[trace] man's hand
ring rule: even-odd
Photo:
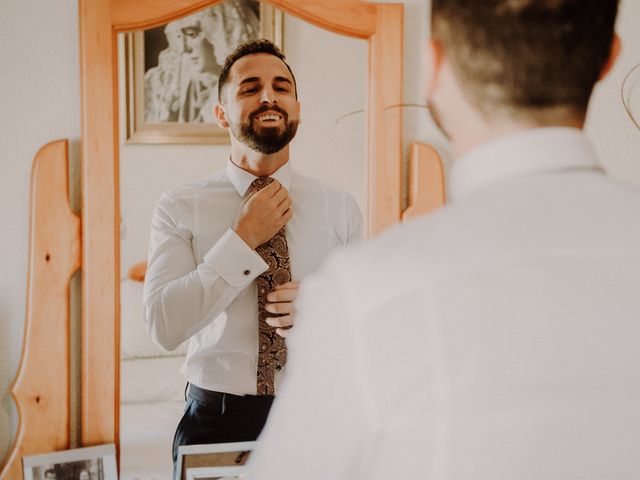
[[[299,284],[296,282],[289,282],[275,287],[273,291],[268,294],[265,308],[268,312],[280,314],[285,314],[285,316],[279,317],[269,317],[266,321],[269,325],[276,328],[276,333],[283,337],[287,337],[289,333],[289,329],[293,326],[295,315],[294,301],[297,296]]]
[[[278,181],[274,181],[259,191],[252,193],[241,206],[232,228],[245,243],[253,249],[271,239],[292,217],[291,200],[287,190]]]

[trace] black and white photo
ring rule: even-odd
[[[100,446],[90,447],[56,452],[38,455],[25,456],[23,460],[24,480],[117,480],[117,472],[115,456],[115,445],[109,444]]]
[[[281,18],[276,16],[273,8],[262,4],[256,0],[228,0],[167,24],[129,35],[127,48],[128,138],[129,143],[227,143],[228,133],[217,126],[213,112],[213,108],[217,102],[217,87],[219,75],[226,57],[241,43],[261,38],[268,38],[276,41],[281,35]]]

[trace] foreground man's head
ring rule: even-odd
[[[427,95],[438,122],[453,141],[455,150],[462,153],[475,144],[488,139],[489,131],[507,133],[522,128],[542,126],[567,126],[582,127],[593,87],[610,70],[619,50],[619,41],[613,31],[619,0],[432,0],[432,37],[427,48]]]

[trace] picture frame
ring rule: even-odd
[[[126,144],[226,144],[230,142],[227,130],[218,126],[213,115],[213,107],[217,101],[217,78],[225,59],[239,43],[260,38],[270,39],[281,49],[283,44],[283,12],[256,0],[227,0],[159,27],[125,34],[124,45],[126,112]]]
[[[186,470],[186,480],[243,480],[246,476],[246,469],[243,467],[194,467]]]
[[[118,476],[117,469],[115,444],[108,444],[98,446],[74,449],[43,454],[26,456],[22,458],[24,480],[117,480]]]
[[[177,479],[182,480],[199,480],[225,478],[240,479],[245,471],[245,465],[257,442],[241,442],[217,444],[187,445],[179,447],[176,465]]]

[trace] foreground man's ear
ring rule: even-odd
[[[425,56],[425,90],[424,92],[427,100],[431,100],[439,85],[441,74],[441,69],[443,61],[443,48],[440,42],[432,38],[427,41]]]
[[[229,123],[226,118],[226,112],[224,106],[221,104],[216,104],[214,107],[214,114],[216,118],[218,125],[223,128],[229,128]]]
[[[615,33],[612,41],[611,46],[609,57],[603,67],[600,73],[599,80],[604,79],[610,72],[619,56],[621,49],[621,41],[619,36]]]

